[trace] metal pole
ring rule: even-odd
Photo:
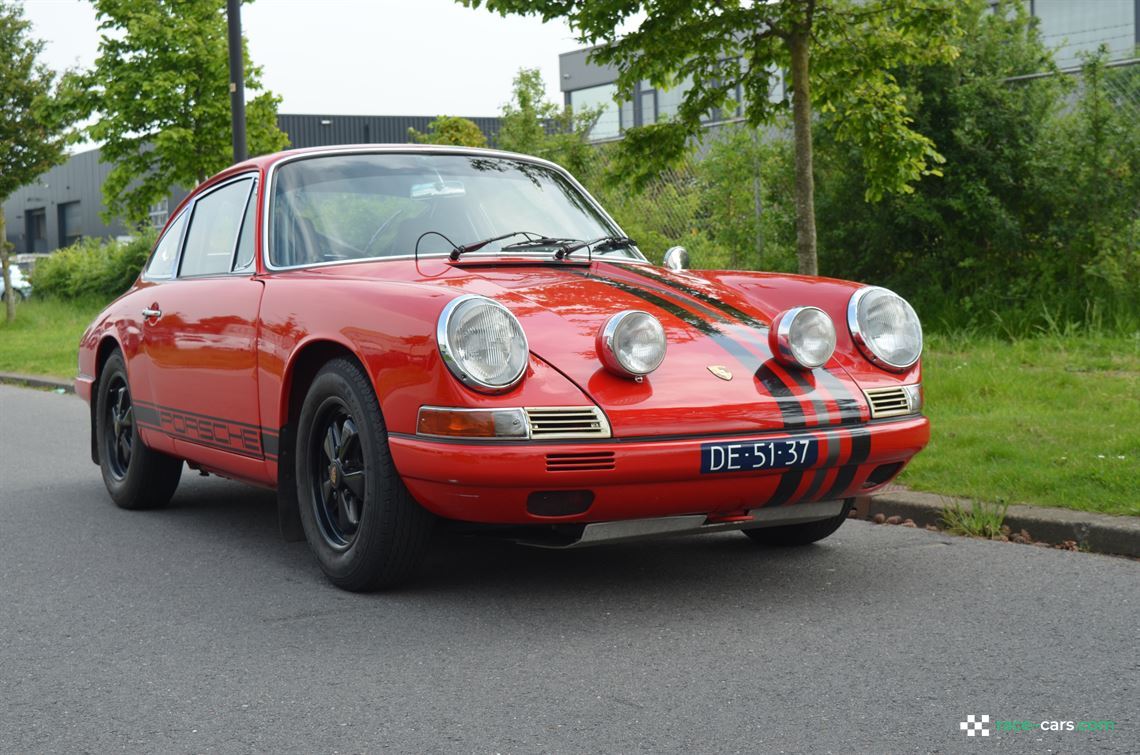
[[[241,0],[227,0],[228,44],[232,124],[233,156],[235,164],[247,158],[242,40],[240,9]]]

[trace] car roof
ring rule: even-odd
[[[489,157],[508,158],[549,165],[556,167],[553,163],[535,156],[493,149],[429,144],[350,144],[292,149],[255,157],[234,165],[223,172],[227,174],[255,168],[263,171],[276,163],[306,155],[326,155],[367,152],[380,153],[388,152],[397,153],[453,154]]]

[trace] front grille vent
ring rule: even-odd
[[[604,413],[597,407],[579,407],[545,407],[525,409],[530,429],[531,437],[535,439],[569,439],[608,438],[611,434],[610,427]]]
[[[871,388],[864,391],[868,399],[872,418],[880,418],[903,415],[910,412],[909,403],[905,389],[900,386],[882,388]]]
[[[548,472],[567,471],[606,471],[613,470],[615,465],[615,454],[611,451],[604,452],[554,453],[546,454],[546,467]]]

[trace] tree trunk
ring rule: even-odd
[[[809,35],[805,32],[797,32],[788,38],[791,57],[791,70],[793,93],[793,116],[795,171],[795,208],[798,273],[806,275],[818,275],[815,216],[814,211],[814,193],[809,70]]]
[[[9,264],[9,246],[6,239],[4,214],[0,211],[0,270],[2,270],[2,279],[7,322],[12,322],[15,318],[15,293],[12,288]]]

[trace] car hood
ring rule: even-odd
[[[786,368],[772,359],[767,338],[772,317],[787,307],[815,302],[804,301],[811,286],[843,288],[843,301],[856,286],[836,281],[759,274],[671,272],[650,266],[596,261],[590,265],[471,267],[446,281],[459,292],[485,295],[501,302],[514,312],[525,329],[532,352],[576,383],[606,412],[616,437],[760,432],[861,422],[869,417],[862,391],[836,359],[813,372]],[[612,375],[603,367],[596,352],[595,339],[600,327],[612,314],[633,308],[655,314],[665,328],[668,346],[663,366],[640,382]]]

